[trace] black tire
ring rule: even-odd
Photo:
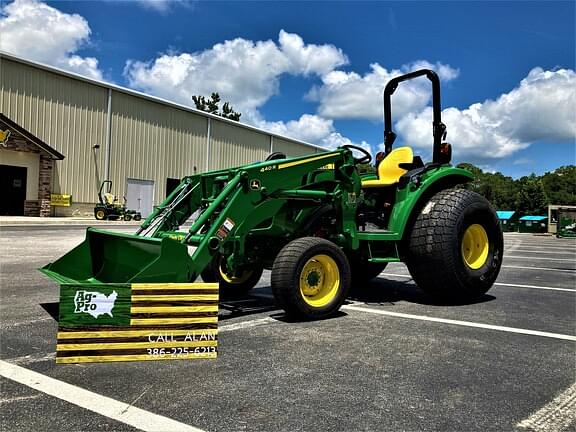
[[[323,319],[335,314],[342,305],[348,295],[351,282],[351,275],[349,263],[343,251],[333,243],[325,239],[314,237],[304,237],[295,240],[286,245],[277,256],[274,262],[271,277],[271,285],[277,305],[283,309],[287,315],[303,319]],[[300,283],[306,283],[307,289],[318,290],[317,294],[305,294]],[[308,278],[304,279],[307,267],[309,269]],[[315,280],[310,282],[312,275]],[[313,266],[318,266],[319,271]]]
[[[141,214],[138,213],[133,215],[133,220],[136,221],[140,221],[142,218]]]
[[[213,260],[204,270],[201,274],[201,277],[204,282],[211,283],[217,282],[219,285],[220,292],[223,297],[240,297],[245,295],[260,281],[263,271],[263,267],[253,267],[241,280],[234,282],[234,278],[227,277],[227,281],[221,273],[221,257],[217,256]],[[222,269],[223,274],[227,273]]]
[[[409,271],[417,285],[426,292],[444,301],[453,302],[467,301],[481,296],[490,289],[497,277],[502,263],[503,251],[503,237],[496,213],[485,198],[474,192],[462,189],[452,189],[442,191],[433,196],[421,210],[410,233],[406,261]],[[478,233],[477,238],[472,235]]]
[[[358,284],[364,284],[377,277],[386,267],[388,263],[374,263],[366,261],[365,259],[353,257],[348,254],[348,259],[350,266],[352,278],[352,288],[358,288]]]
[[[132,216],[130,214],[126,214],[123,216],[123,220],[126,221],[130,221],[132,220]]]
[[[106,218],[106,213],[104,209],[95,209],[94,213],[95,215],[95,219],[98,220],[105,220]]]

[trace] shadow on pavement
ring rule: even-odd
[[[497,299],[494,296],[485,294],[477,298],[465,301],[451,302],[435,298],[425,293],[418,288],[412,280],[399,281],[382,278],[375,278],[361,287],[353,287],[349,296],[349,299],[370,304],[391,304],[401,301],[425,305],[440,306],[458,306],[488,302]]]
[[[56,321],[60,320],[59,319],[59,303],[57,302],[54,302],[50,303],[43,303],[39,305]]]

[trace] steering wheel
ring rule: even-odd
[[[276,160],[281,159],[286,159],[286,154],[282,152],[274,152],[270,154],[269,154],[265,160],[266,161]]]
[[[372,157],[370,153],[366,150],[364,148],[352,145],[344,145],[341,147],[346,148],[352,150],[356,150],[363,154],[363,157],[358,158],[354,157],[354,163],[357,164],[364,164],[369,163],[372,161]]]

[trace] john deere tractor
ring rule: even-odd
[[[276,153],[263,162],[185,177],[177,188],[142,224],[134,235],[108,232],[89,228],[84,242],[61,258],[41,270],[60,283],[187,282],[201,276],[204,281],[218,281],[222,290],[245,293],[258,283],[264,269],[271,269],[271,285],[277,304],[290,315],[305,319],[318,319],[333,315],[344,302],[352,285],[357,286],[376,276],[391,262],[405,262],[414,280],[422,290],[446,301],[464,301],[476,298],[489,290],[499,273],[503,251],[503,238],[495,212],[482,196],[457,186],[472,180],[472,173],[451,166],[451,145],[443,142],[447,130],[441,121],[440,82],[432,70],[419,70],[390,80],[384,91],[385,125],[385,150],[379,157],[375,174],[359,175],[357,166],[371,162],[370,152],[351,145],[294,159]],[[431,80],[433,93],[433,160],[426,163],[408,147],[392,148],[396,137],[392,129],[391,97],[400,82],[423,76]],[[192,222],[188,230],[179,229],[189,218]]]

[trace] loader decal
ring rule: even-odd
[[[323,155],[295,161],[283,163],[278,165],[278,169],[283,169],[292,167],[311,162],[315,161],[332,157],[336,155],[336,153],[329,153]]]
[[[220,240],[224,240],[228,235],[235,225],[235,223],[232,219],[228,218],[227,218],[217,231],[216,235]]]
[[[74,302],[75,308],[73,313],[87,313],[96,318],[97,318],[101,315],[107,314],[108,316],[113,317],[112,311],[114,307],[118,294],[115,290],[108,296],[98,292],[79,290],[75,293]]]
[[[81,284],[61,284],[60,315],[57,343],[56,363],[70,363],[154,360],[217,358],[218,310],[218,283],[135,283],[131,284],[90,284],[88,290]]]

